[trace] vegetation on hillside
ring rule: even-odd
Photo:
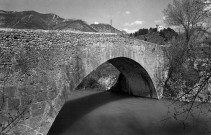
[[[168,44],[168,42],[172,40],[172,39],[177,37],[178,35],[174,30],[168,27],[169,28],[164,28],[163,30],[157,31],[157,28],[153,28],[147,29],[146,28],[140,29],[136,32],[134,33],[132,33],[129,35],[139,39],[150,42],[161,45]]]
[[[109,24],[104,24],[101,23],[97,24],[91,24],[90,26],[97,31],[103,33],[115,33],[122,34],[123,32],[119,30],[118,30]]]
[[[51,30],[69,30],[73,31],[92,32],[115,33],[122,34],[123,32],[118,30],[110,25],[108,24],[92,24],[90,25],[86,22],[82,20],[78,19],[65,19],[55,14],[49,13],[51,14],[45,14],[39,13],[35,11],[24,11],[20,12],[6,11],[0,10],[0,28],[4,28],[21,29],[32,29]]]
[[[45,14],[39,13],[35,11],[24,11],[20,12],[6,11],[0,10],[0,17],[1,19],[0,28],[4,28],[23,29],[32,29],[51,30],[70,30],[75,31],[94,32],[98,32],[94,29],[84,21],[79,19],[66,19],[62,18],[55,14]]]

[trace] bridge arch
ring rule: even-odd
[[[117,57],[107,61],[110,63],[115,67],[121,72],[119,79],[120,82],[123,87],[122,86],[122,90],[130,93],[137,96],[149,97],[154,98],[158,98],[157,95],[156,90],[152,81],[152,80],[147,72],[140,64],[133,60],[129,58],[123,57]]]
[[[92,74],[94,72],[98,74],[94,76],[98,76],[100,73],[102,69],[107,68],[108,64],[105,63],[109,63],[117,69],[120,73],[117,83],[118,87],[120,90],[121,91],[128,93],[132,95],[144,97],[158,98],[157,93],[152,80],[150,76],[143,66],[142,68],[142,66],[139,63],[132,59],[125,57],[116,57],[108,60],[102,64],[101,64],[89,74]],[[80,86],[79,87],[84,84],[82,83],[78,85]]]
[[[122,87],[124,92],[128,92],[134,95],[144,97],[158,98],[156,90],[154,86],[151,78],[145,69],[139,63],[132,59],[125,57],[114,57],[116,58],[112,58],[101,64],[95,69],[90,73],[97,71],[100,66],[107,62],[113,65],[120,73],[119,79],[119,83]],[[55,120],[48,133],[48,135],[56,134],[67,133],[69,132],[68,128],[76,121],[80,118],[94,109],[106,103],[124,98],[126,98],[126,97],[121,96],[117,98],[108,98],[105,92],[99,92],[101,93],[94,94],[80,98],[75,100],[71,100],[67,101],[61,109]],[[80,107],[76,107],[76,106],[80,106]]]

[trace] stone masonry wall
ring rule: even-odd
[[[134,46],[128,50],[134,49],[138,54],[137,45],[142,44],[151,49],[145,52],[155,52],[149,59],[145,58],[148,62],[159,54],[159,57],[162,58],[162,50],[157,45],[132,39],[124,36],[112,34],[77,33],[56,31],[6,30],[0,30],[0,134],[21,135],[46,135],[51,125],[59,111],[74,89],[87,74],[104,62],[109,58],[117,56],[111,49],[98,51],[98,52],[109,51],[111,53],[101,53],[98,57],[103,57],[99,60],[93,58],[95,53],[93,51],[100,48],[101,44],[105,47],[106,45],[113,46],[111,45],[126,46]],[[149,67],[149,72],[158,72],[159,67],[153,70],[154,67]],[[138,55],[130,54],[135,57],[130,57],[138,60]],[[119,49],[123,51],[118,53],[124,54],[125,50]],[[152,75],[157,76],[157,74],[149,73]],[[155,65],[160,64],[155,61]],[[88,55],[93,52],[92,56]],[[107,57],[103,56],[111,55]],[[161,66],[164,63],[160,63]]]

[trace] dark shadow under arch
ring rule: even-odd
[[[69,127],[75,123],[78,120],[93,110],[107,103],[131,97],[127,94],[120,94],[104,92],[105,91],[82,97],[81,98],[67,101],[61,109],[49,131],[47,135],[64,135],[68,134]],[[131,89],[131,94],[144,97],[148,97],[157,98],[156,90],[155,89],[152,81],[148,73],[147,72],[140,64],[133,60],[128,58],[122,57],[119,57],[108,60],[107,62],[109,62],[121,72],[119,79],[120,79],[120,85],[123,85],[123,88],[127,89]],[[115,87],[114,87],[110,89],[114,91],[115,91]],[[127,80],[122,82],[121,81],[121,80]]]
[[[153,84],[152,80],[147,72],[140,64],[133,60],[129,58],[123,57],[118,57],[108,60],[109,64],[110,63],[115,67],[122,73],[122,77],[124,77],[124,78],[120,85],[122,85],[125,90],[134,95],[139,96],[155,98],[158,98],[156,90]],[[121,79],[120,77],[119,79]]]
[[[69,127],[70,127],[78,120],[93,110],[101,106],[110,102],[127,98],[128,98],[132,97],[126,94],[120,94],[110,93],[103,91],[93,94],[89,95],[76,99],[68,101],[67,101],[59,112],[59,113],[56,118],[47,135],[69,135],[68,133]]]

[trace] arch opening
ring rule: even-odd
[[[133,60],[129,58],[123,57],[118,57],[108,60],[109,64],[110,63],[119,70],[121,74],[119,76],[117,83],[118,83],[117,85],[121,87],[121,90],[130,94],[137,96],[145,97],[158,98],[157,96],[157,92],[156,91],[153,83],[152,80],[147,72],[140,64]]]
[[[62,108],[56,118],[48,133],[48,135],[55,134],[69,133],[69,128],[77,121],[85,115],[89,113],[99,107],[110,102],[119,100],[130,97],[130,96],[126,95],[112,94],[104,92],[97,92],[95,93],[90,93],[87,95],[74,99],[67,101]],[[110,63],[116,70],[112,69],[110,70],[114,70],[111,72],[115,72],[118,71],[118,80],[114,86],[120,87],[120,90],[129,94],[137,96],[146,97],[157,98],[157,94],[152,81],[146,70],[138,63],[135,61],[131,59],[123,57],[119,57],[111,59],[104,63]],[[100,72],[99,67],[103,65],[102,63],[97,69],[90,73],[87,77],[92,74],[92,73],[97,71],[96,76]],[[79,87],[84,85],[82,80],[82,82],[77,86]],[[104,71],[109,70],[104,67]],[[109,90],[116,90],[115,88],[113,89],[112,88]],[[109,71],[107,75],[111,73]],[[96,78],[94,79],[98,79],[100,78]],[[79,94],[81,94],[80,92],[79,90]],[[106,65],[109,66],[108,64]],[[93,79],[91,82],[92,83]],[[77,88],[80,89],[82,88]]]
[[[88,75],[82,81],[77,87],[76,89],[86,88],[87,84],[89,89],[95,87],[101,83],[100,85],[103,85],[107,82],[104,81],[109,81],[109,86],[105,86],[109,89],[112,91],[118,92],[122,92],[127,93],[131,95],[145,97],[158,98],[153,82],[146,70],[137,62],[129,58],[123,57],[116,57],[105,62],[99,66]],[[104,80],[103,84],[99,81]],[[115,88],[110,89],[111,88],[110,86],[115,87]]]

